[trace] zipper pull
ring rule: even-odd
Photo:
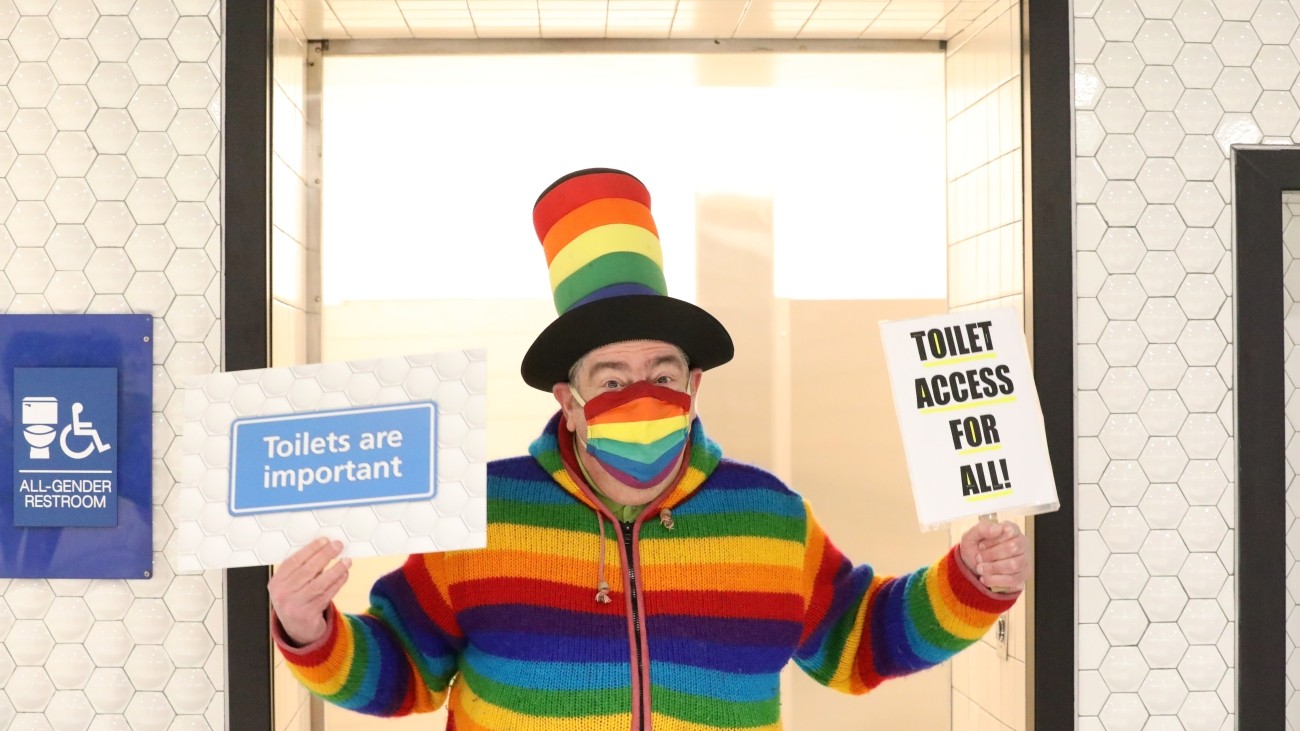
[[[606,582],[601,581],[598,587],[598,591],[595,597],[595,602],[603,604],[607,604],[611,602],[609,595],[610,587]]]
[[[672,531],[675,527],[675,523],[672,517],[670,508],[666,508],[661,509],[659,517],[661,523],[666,530]]]

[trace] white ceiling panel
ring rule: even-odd
[[[855,39],[949,40],[978,20],[987,11],[1004,9],[1011,0],[277,0],[279,7],[301,25],[309,39],[441,38],[458,39],[524,38]]]

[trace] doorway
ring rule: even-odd
[[[841,549],[892,574],[933,562],[948,546],[946,533],[921,534],[910,520],[912,508],[875,331],[876,321],[939,313],[946,309],[944,137],[943,54],[936,48],[857,54],[815,53],[620,53],[613,43],[609,53],[398,55],[321,52],[321,357],[325,362],[486,345],[489,352],[489,457],[521,455],[555,407],[552,397],[524,386],[516,370],[526,347],[555,315],[527,208],[549,181],[573,168],[605,165],[634,171],[650,188],[671,293],[719,314],[735,337],[740,358],[706,377],[700,415],[728,455],[772,470],[808,496]],[[849,729],[896,725],[905,717],[933,729],[949,721],[947,666],[881,688],[869,703],[835,696],[791,671],[784,701],[787,728]],[[339,604],[360,609],[370,584],[397,560],[359,561]],[[329,731],[363,729],[370,721],[328,706],[323,715]],[[857,482],[862,446],[866,444],[875,477],[869,486]],[[826,389],[826,383],[855,384],[852,389]]]
[[[303,308],[303,312],[302,321],[301,319],[298,324],[311,323],[311,316],[314,314],[310,311],[311,307],[308,306]],[[302,254],[303,254],[305,260],[309,260],[313,254],[308,250],[304,246]],[[952,118],[949,118],[949,135],[952,134]],[[278,195],[281,190],[277,185],[277,199],[283,199]],[[283,307],[287,303],[279,302],[278,303],[283,312]],[[300,329],[299,332],[308,332],[309,328],[305,328],[305,325],[304,328]],[[304,181],[304,186],[310,188],[309,183]],[[986,260],[984,264],[979,264],[981,268],[988,264]],[[949,186],[949,195],[952,195],[952,187]],[[276,164],[282,163],[282,160],[277,160]],[[1010,169],[1012,165],[1006,165],[1006,168]],[[278,271],[282,271],[282,267],[277,267]],[[278,332],[282,332],[282,328],[277,328]],[[953,182],[952,179],[948,179],[949,184]],[[976,165],[978,165],[980,161],[976,161]],[[296,192],[293,197],[296,198]],[[276,342],[277,338],[272,341]],[[974,260],[972,260],[972,264],[974,264]],[[280,100],[276,99],[277,103]],[[670,275],[669,278],[673,278]],[[303,176],[298,176],[301,178]],[[274,163],[273,168],[274,170]]]

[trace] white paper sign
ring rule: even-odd
[[[1041,412],[1019,315],[1011,308],[953,314],[881,323],[881,332],[919,520],[923,529],[932,529],[955,520],[988,513],[1035,514],[1060,508],[1051,470]]]
[[[186,393],[182,478],[179,485],[181,523],[166,549],[180,572],[276,563],[320,535],[343,541],[347,557],[394,555],[483,547],[486,543],[486,359],[483,349],[221,373],[202,378]]]

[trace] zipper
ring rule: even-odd
[[[640,623],[640,616],[633,541],[634,522],[619,522],[623,539],[627,571],[628,588],[635,641],[636,676],[638,685],[644,684],[644,669],[642,635]],[[634,729],[645,729],[645,699],[641,695],[638,699]]]

